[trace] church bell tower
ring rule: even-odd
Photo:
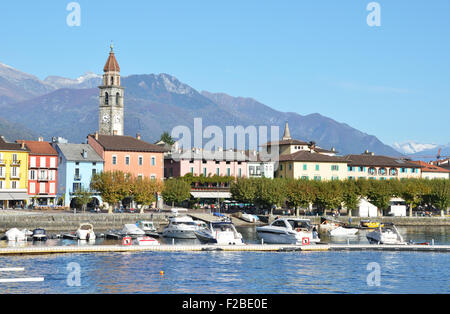
[[[104,135],[124,135],[124,100],[123,102],[124,89],[121,85],[120,78],[120,68],[114,54],[113,45],[111,45],[111,50],[108,59],[104,68],[103,85],[99,86],[100,92],[99,119],[99,134]]]

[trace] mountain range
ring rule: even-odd
[[[204,91],[200,92],[168,74],[147,74],[122,77],[122,84],[125,88],[125,133],[129,135],[140,133],[143,139],[149,142],[157,141],[164,131],[170,131],[176,126],[186,126],[192,129],[194,118],[202,118],[203,128],[212,125],[219,126],[225,132],[225,126],[279,126],[282,134],[285,122],[289,122],[292,137],[300,140],[314,141],[323,148],[335,148],[342,154],[361,153],[367,150],[382,155],[400,156],[399,152],[382,142],[374,136],[362,132],[348,125],[316,113],[303,115],[292,112],[280,112],[251,98],[235,97],[226,94]],[[3,119],[0,119],[0,131],[9,140],[42,136],[47,139],[56,136],[64,137],[73,142],[85,142],[87,134],[95,132],[98,128],[98,115],[99,91],[97,86],[101,84],[101,76],[89,72],[77,79],[71,79],[54,76],[41,80],[34,76],[0,63],[0,103]]]

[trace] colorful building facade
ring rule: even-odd
[[[5,208],[26,207],[28,202],[28,159],[29,151],[25,144],[11,143],[6,142],[1,136],[0,139],[0,207]]]
[[[28,165],[28,193],[30,200],[32,206],[42,206],[55,205],[55,201],[57,192],[57,180],[58,158],[58,154],[49,142],[45,142],[40,137],[38,141],[26,141],[20,140],[15,142],[20,144],[24,143],[29,150]]]

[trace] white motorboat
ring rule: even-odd
[[[155,239],[151,237],[145,236],[143,237],[139,237],[136,239],[136,243],[141,246],[157,246],[161,244]]]
[[[265,243],[274,244],[295,244],[314,243],[321,242],[316,227],[312,226],[309,219],[282,218],[274,221],[271,225],[262,227],[257,227],[256,230],[259,238],[263,239]]]
[[[333,237],[340,237],[351,236],[356,235],[359,231],[358,229],[354,228],[336,227],[338,228],[333,229],[328,231],[329,235]]]
[[[194,220],[194,224],[195,222],[198,228],[198,230],[202,230],[208,228],[208,224],[206,222],[199,220]]]
[[[146,236],[146,233],[135,224],[125,224],[123,228],[120,233],[121,233],[121,236],[131,237],[134,238]]]
[[[407,244],[403,239],[403,238],[397,229],[394,224],[384,223],[384,227],[379,226],[377,229],[367,234],[366,236],[370,244]]]
[[[247,222],[252,223],[254,223],[260,219],[255,215],[244,213],[242,213],[241,218],[242,219]]]
[[[195,239],[196,237],[194,232],[199,230],[199,226],[191,217],[187,216],[177,216],[169,218],[169,224],[163,231],[163,237],[172,238],[191,239]]]
[[[94,241],[96,238],[96,236],[93,230],[93,225],[88,223],[81,223],[79,227],[76,232],[76,236],[78,240],[89,241]]]
[[[242,235],[236,230],[233,224],[229,221],[221,221],[219,222],[214,222],[210,223],[208,229],[199,230],[195,231],[196,237],[203,243],[209,243],[231,245],[243,245]]]
[[[48,238],[46,233],[45,229],[41,228],[36,228],[38,229],[34,229],[33,232],[32,237],[33,241],[47,241]]]
[[[5,234],[6,237],[8,242],[24,242],[27,240],[27,236],[26,232],[20,230],[16,228],[11,228],[13,229],[8,230]]]
[[[159,236],[157,232],[157,228],[155,226],[153,221],[138,221],[137,224],[138,227],[145,232],[146,235],[153,236]]]
[[[336,229],[342,225],[342,223],[329,219],[325,217],[321,217],[321,222],[319,226],[319,231],[322,232],[329,232],[335,229]]]

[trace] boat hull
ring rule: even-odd
[[[258,237],[264,241],[264,243],[271,244],[293,244],[295,245],[302,244],[304,239],[307,238],[310,243],[316,243],[320,242],[320,238],[315,238],[310,234],[302,233],[274,232],[266,230],[257,230]]]
[[[195,231],[176,230],[165,230],[163,233],[163,237],[169,238],[186,239],[195,239],[197,238],[194,232]]]

